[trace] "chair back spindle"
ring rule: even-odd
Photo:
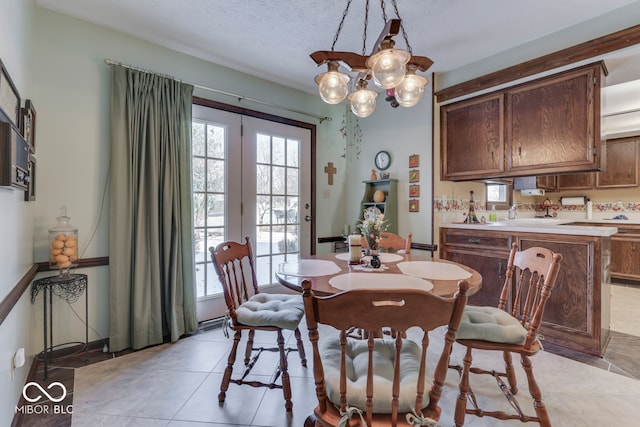
[[[214,248],[216,267],[215,265],[219,280],[222,285],[225,300],[231,316],[235,317],[235,310],[252,296],[259,293],[254,267],[252,249],[247,236],[244,243],[239,243],[230,241],[221,243]]]

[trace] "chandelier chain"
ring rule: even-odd
[[[400,26],[402,31],[403,37],[405,41],[407,49],[407,50],[411,56],[412,54],[412,49],[410,45],[408,40],[408,36],[406,32],[402,18],[400,16],[396,0],[392,0],[392,5],[393,5],[396,16],[400,21],[401,22]]]
[[[369,4],[369,0],[366,0],[365,5],[364,25],[363,32],[363,38],[362,55],[365,56],[366,54],[366,48],[367,30],[368,24]]]
[[[351,5],[352,0],[348,0],[345,9],[344,9],[342,18],[340,22],[336,33],[334,36],[333,42],[331,47],[331,51],[334,51],[334,48],[337,41],[341,32],[345,19],[349,11],[350,3]]]

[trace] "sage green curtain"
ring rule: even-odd
[[[109,268],[110,272],[110,351],[118,351],[128,348],[139,349],[152,345],[176,340],[183,334],[197,329],[195,275],[193,248],[191,197],[191,113],[193,86],[155,74],[112,65],[111,128]]]

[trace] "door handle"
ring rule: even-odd
[[[307,215],[304,218],[304,220],[307,222],[311,222],[312,219],[311,216]]]

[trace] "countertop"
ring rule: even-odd
[[[513,220],[503,220],[495,222],[489,222],[482,224],[450,223],[442,224],[441,227],[465,229],[505,231],[573,235],[578,235],[608,237],[617,233],[617,225],[633,223],[630,221],[618,220],[581,220],[549,218],[521,218]],[[609,226],[605,226],[595,225],[591,226],[579,225],[571,225],[577,222],[583,222],[612,224]]]

